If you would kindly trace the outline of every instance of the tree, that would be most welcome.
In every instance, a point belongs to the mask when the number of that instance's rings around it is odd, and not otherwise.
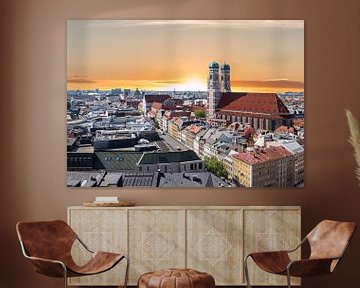
[[[154,124],[156,129],[160,129],[160,126],[157,120],[154,119]]]
[[[205,159],[205,165],[208,171],[212,173],[221,178],[221,177],[228,178],[229,174],[225,167],[225,165],[214,156]]]
[[[196,110],[194,113],[196,118],[205,118],[206,116],[206,115],[205,111],[201,110]]]

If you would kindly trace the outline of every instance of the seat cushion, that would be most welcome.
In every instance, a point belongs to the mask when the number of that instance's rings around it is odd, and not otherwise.
[[[287,266],[291,261],[287,252],[285,251],[277,251],[275,252],[264,252],[252,253],[250,254],[253,259],[255,262],[261,269],[266,271],[270,273],[281,274],[285,274]]]
[[[211,288],[215,287],[215,281],[212,275],[204,272],[200,272],[192,269],[167,269],[147,273],[142,275],[139,279],[138,284],[138,288],[183,288],[187,287],[196,288]]]
[[[110,269],[115,266],[118,262],[122,260],[124,256],[123,254],[119,254],[107,252],[95,252],[90,260],[83,266],[77,266],[72,260],[66,263],[68,270],[68,277],[81,276],[90,275],[104,272]]]

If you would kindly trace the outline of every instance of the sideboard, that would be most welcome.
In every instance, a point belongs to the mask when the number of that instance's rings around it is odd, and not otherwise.
[[[136,285],[140,275],[146,272],[167,268],[182,268],[186,267],[207,272],[213,275],[217,285],[246,285],[243,270],[243,257],[251,252],[294,248],[301,241],[301,208],[297,206],[169,206],[105,207],[93,208],[77,207],[68,207],[68,223],[85,243],[93,250],[100,250],[127,254],[130,258],[129,285]],[[122,285],[126,263],[121,263],[117,267],[105,273],[92,276],[69,278],[69,285],[103,286],[112,285]],[[286,285],[286,277],[264,273],[253,262],[249,261],[250,280],[253,285]],[[84,263],[88,260],[89,256],[79,243],[75,243],[72,250],[73,257],[79,264]],[[300,258],[301,250],[294,252],[293,258]],[[291,280],[296,285],[300,285],[300,280],[296,278]]]

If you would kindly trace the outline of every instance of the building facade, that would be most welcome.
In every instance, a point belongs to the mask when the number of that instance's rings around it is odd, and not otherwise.
[[[237,154],[233,156],[234,161],[233,166],[234,179],[239,185],[247,187],[289,187],[294,186],[295,182],[294,177],[295,159],[293,154],[283,147],[269,147],[271,148],[260,149],[256,149],[252,151]]]

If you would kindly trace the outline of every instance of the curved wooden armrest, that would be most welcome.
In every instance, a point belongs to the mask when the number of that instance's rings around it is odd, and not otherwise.
[[[307,259],[291,261],[287,266],[287,270],[290,276],[296,276],[298,277],[315,275],[328,274],[332,272],[332,264],[334,260],[336,264],[339,258],[321,258],[317,259]]]

